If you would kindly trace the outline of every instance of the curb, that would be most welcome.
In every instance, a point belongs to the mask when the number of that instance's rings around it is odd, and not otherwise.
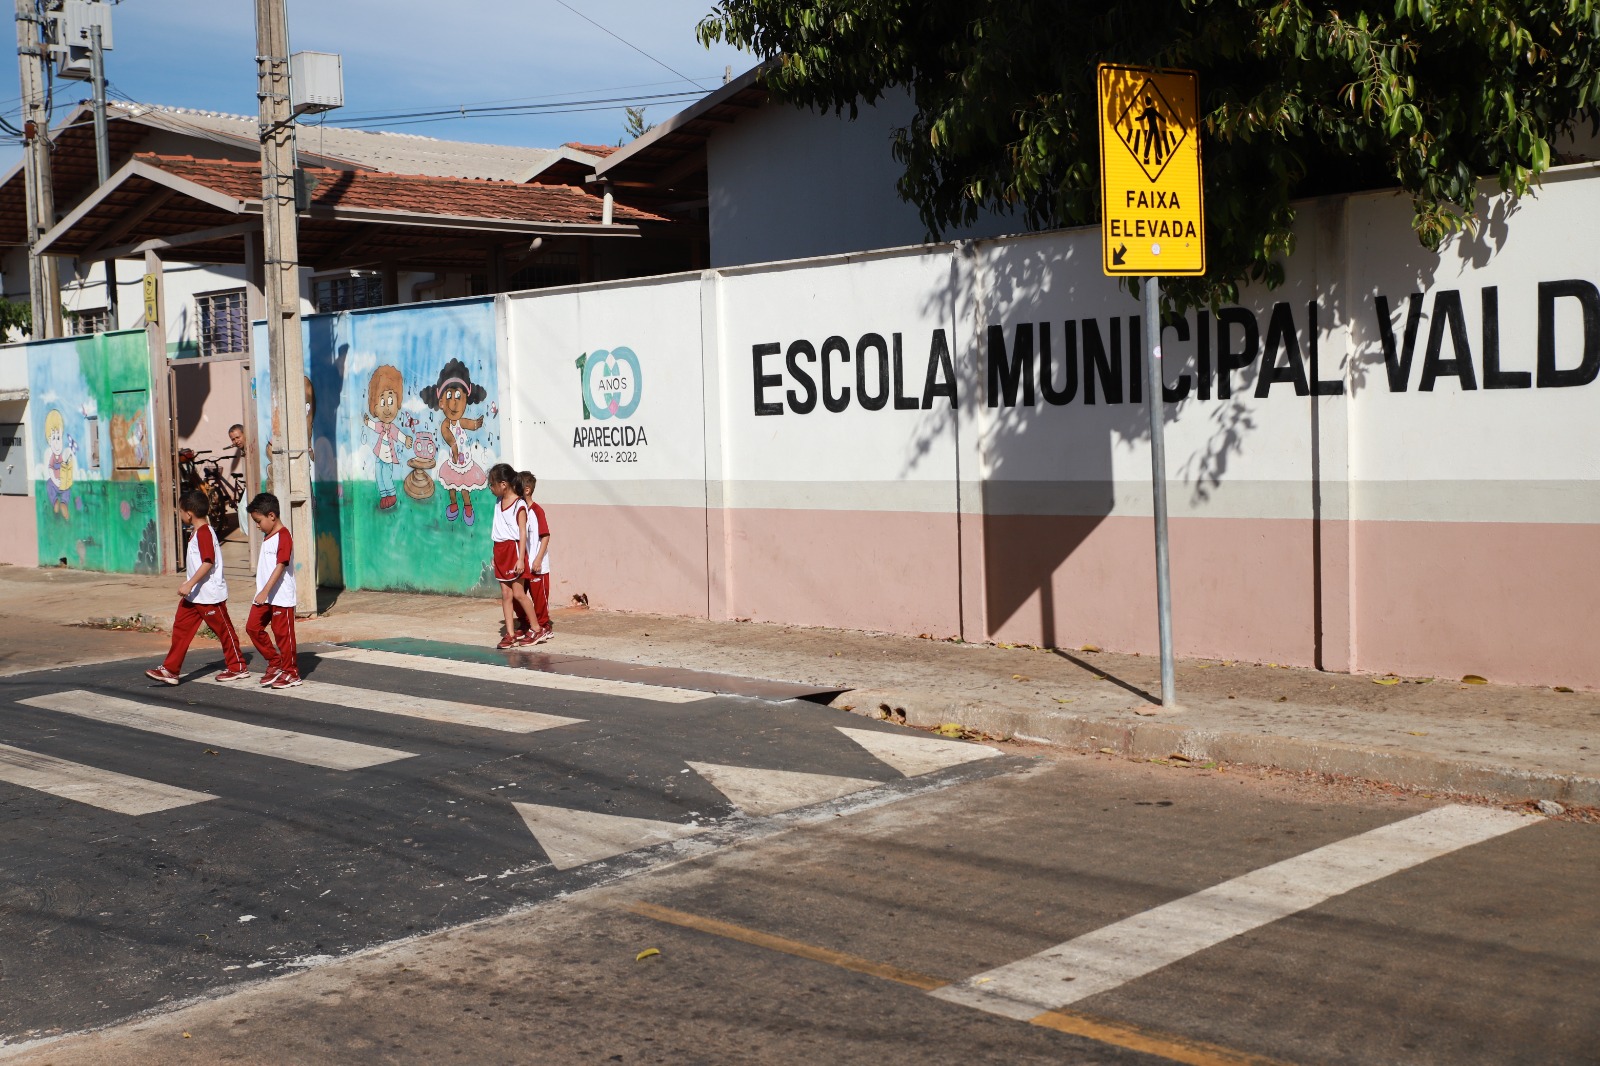
[[[1415,789],[1476,795],[1505,801],[1552,800],[1568,805],[1600,806],[1600,779],[1458,761],[1404,752],[1386,751],[1335,742],[1202,730],[1155,722],[1127,723],[1093,719],[1052,711],[1028,711],[956,702],[934,693],[856,689],[837,697],[830,705],[874,719],[886,711],[914,726],[932,726],[952,722],[987,734],[1091,751],[1109,749],[1122,757],[1139,760],[1160,759],[1177,752],[1195,762],[1210,761],[1343,776]]]

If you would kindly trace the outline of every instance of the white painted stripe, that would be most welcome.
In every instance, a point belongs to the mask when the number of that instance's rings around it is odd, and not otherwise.
[[[273,691],[273,696],[285,696],[326,704],[447,723],[517,733],[530,733],[552,728],[582,723],[581,719],[421,697],[404,693],[366,689],[305,680],[301,686]]]
[[[192,742],[339,770],[357,769],[412,757],[412,753],[264,726],[248,724],[159,705],[149,704],[81,690],[73,690],[24,699],[16,702],[106,723],[168,736]]]
[[[1229,939],[1421,863],[1531,824],[1536,818],[1500,810],[1448,805],[1290,858],[1102,928],[1035,955],[931,992],[934,996],[1023,1021],[1110,990]]]
[[[0,745],[0,780],[66,799],[127,815],[143,815],[214,799],[213,795],[149,781],[5,745]]]
[[[607,695],[669,703],[687,703],[711,698],[714,694],[701,691],[552,673],[493,664],[468,662],[360,648],[335,648],[315,652],[320,657],[329,658],[513,684],[546,689]]]

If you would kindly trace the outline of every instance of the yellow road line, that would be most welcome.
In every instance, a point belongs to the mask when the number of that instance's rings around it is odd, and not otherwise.
[[[1172,1034],[1168,1034],[1072,1011],[1048,1011],[1031,1019],[1031,1024],[1112,1045],[1157,1056],[1189,1066],[1287,1066],[1279,1060],[1238,1051]]]
[[[926,991],[945,986],[948,982],[938,978],[844,953],[779,937],[718,920],[703,917],[644,902],[637,902],[630,908],[634,913],[663,922],[742,942],[795,956],[829,964],[844,969],[901,983]]]
[[[1031,1024],[1193,1066],[1288,1066],[1274,1059],[1072,1011],[1047,1011],[1031,1019]],[[925,992],[945,987],[951,982],[930,975],[766,933],[716,919],[704,917],[639,900],[628,907],[632,913],[658,921],[911,986]]]

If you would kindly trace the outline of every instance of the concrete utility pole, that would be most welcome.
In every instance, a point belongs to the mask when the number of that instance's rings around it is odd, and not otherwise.
[[[56,223],[49,151],[49,108],[45,88],[45,64],[50,60],[46,50],[47,27],[33,0],[16,0],[15,9],[25,151],[25,170],[29,280],[34,340],[61,336],[58,275],[54,258],[39,255],[36,248],[41,235]]]
[[[102,28],[96,23],[90,28],[94,124],[96,144],[98,186],[104,186],[109,181],[110,171],[109,146],[106,110],[106,85]],[[105,274],[109,325],[112,330],[119,328],[117,280],[117,266],[114,258],[104,260],[103,269]]]
[[[316,614],[316,552],[311,497],[310,431],[301,328],[295,177],[296,161],[294,116],[290,92],[290,59],[285,0],[256,0],[258,88],[262,163],[264,298],[268,337],[271,396],[276,425],[271,438],[270,461],[272,487],[286,513],[281,515],[293,538],[299,613]]]

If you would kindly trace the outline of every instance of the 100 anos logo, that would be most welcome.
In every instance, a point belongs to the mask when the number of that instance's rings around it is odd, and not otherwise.
[[[585,419],[605,420],[610,419],[627,420],[637,411],[641,395],[641,377],[638,357],[629,347],[619,347],[609,350],[596,350],[578,358],[575,365],[579,368]]]

